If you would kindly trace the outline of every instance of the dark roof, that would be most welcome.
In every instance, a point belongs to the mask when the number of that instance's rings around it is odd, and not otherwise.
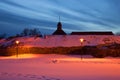
[[[57,30],[52,34],[55,35],[66,35],[66,34],[62,29],[62,23],[60,22],[58,22],[57,26]]]
[[[66,33],[62,30],[57,30],[52,34],[55,35],[66,35]]]
[[[72,32],[71,35],[114,35],[111,31],[99,32],[100,31],[96,32],[98,31],[94,32]]]

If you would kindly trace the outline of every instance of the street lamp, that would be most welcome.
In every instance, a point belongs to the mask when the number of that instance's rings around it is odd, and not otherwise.
[[[17,48],[16,52],[17,50],[16,56],[18,59],[18,47],[19,41],[18,40],[16,41],[15,42],[17,46],[16,50]]]
[[[84,42],[84,39],[82,38],[80,38],[81,45],[82,47],[82,43]]]
[[[83,46],[84,39],[82,38],[80,38],[81,47],[82,46]],[[82,56],[83,52],[81,54],[81,59],[82,61]]]

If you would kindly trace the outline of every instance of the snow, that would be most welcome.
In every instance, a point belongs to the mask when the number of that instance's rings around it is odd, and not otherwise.
[[[120,58],[108,58],[110,57],[104,58],[93,58],[90,56],[83,56],[83,58],[81,61],[81,56],[77,55],[71,56],[73,55],[66,55],[48,54],[22,54],[24,55],[19,55],[18,58],[16,56],[4,57],[0,57],[0,80],[120,80]]]
[[[3,43],[1,44],[5,46],[9,45],[14,44],[15,39],[16,40],[19,40],[21,44],[18,46],[27,47],[68,47],[77,46],[83,46],[85,45],[89,46],[93,46],[101,44],[109,44],[116,43],[120,44],[120,36],[110,35],[48,35],[42,38],[38,37],[21,37],[12,39],[8,41],[6,41]],[[81,44],[80,39],[83,38],[84,40],[82,44],[82,45]]]

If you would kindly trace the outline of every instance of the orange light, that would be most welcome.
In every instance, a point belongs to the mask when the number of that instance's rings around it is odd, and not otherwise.
[[[0,57],[0,59],[26,59],[39,57],[44,55],[40,54],[41,55],[37,54],[33,54],[27,53],[29,54],[19,54],[19,58],[16,58],[16,55],[11,56],[7,57]]]
[[[82,37],[80,40],[81,44],[84,40]]]
[[[19,44],[19,41],[14,42],[17,44]]]

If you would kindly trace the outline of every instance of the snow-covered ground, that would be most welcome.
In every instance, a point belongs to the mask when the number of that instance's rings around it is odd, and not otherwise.
[[[6,57],[0,57],[0,80],[120,80],[120,58],[93,58],[90,56],[82,56],[84,57],[81,61],[81,56],[65,55],[46,54],[26,54],[24,55],[19,55],[18,58],[16,56]]]
[[[80,39],[84,39],[82,43],[82,46],[86,45],[93,46],[101,44],[109,44],[116,43],[120,44],[120,36],[110,35],[48,35],[42,38],[38,37],[24,37],[12,38],[14,39],[3,41],[5,42],[0,41],[1,42],[0,45],[7,46],[11,45],[15,43],[15,40],[21,41],[20,42],[19,46],[24,47],[68,47],[77,46],[81,46],[81,44]]]

